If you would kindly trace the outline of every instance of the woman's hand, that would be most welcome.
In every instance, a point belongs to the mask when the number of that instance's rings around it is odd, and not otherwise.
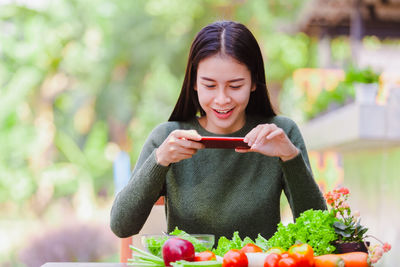
[[[260,124],[249,132],[245,137],[244,141],[250,146],[250,149],[236,149],[237,152],[257,152],[269,156],[273,156],[280,157],[284,161],[290,160],[298,155],[299,151],[293,144],[282,129],[278,127],[274,124]]]
[[[161,145],[157,148],[156,153],[156,157],[157,161],[160,165],[167,166],[173,163],[181,161],[181,160],[191,158],[199,149],[203,149],[204,145],[201,143],[195,141],[201,141],[201,136],[194,130],[176,130],[171,132]]]

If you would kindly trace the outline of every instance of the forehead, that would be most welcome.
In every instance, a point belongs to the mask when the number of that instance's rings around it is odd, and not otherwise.
[[[236,78],[242,78],[249,79],[251,75],[246,65],[242,63],[230,56],[217,54],[212,56],[211,56],[201,60],[198,66],[197,75],[198,78],[204,77],[211,78],[217,80],[228,80]]]

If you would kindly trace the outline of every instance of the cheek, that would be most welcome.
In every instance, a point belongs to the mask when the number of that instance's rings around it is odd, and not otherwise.
[[[197,91],[198,99],[201,106],[208,104],[213,98],[211,94],[210,93],[206,93],[205,91],[200,89],[200,90]]]
[[[240,92],[236,94],[232,97],[236,100],[234,101],[240,104],[244,104],[247,105],[248,101],[249,103],[250,94],[244,92]]]

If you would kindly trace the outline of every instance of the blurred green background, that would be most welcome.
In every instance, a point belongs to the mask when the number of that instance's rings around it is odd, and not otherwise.
[[[0,233],[0,261],[6,266],[22,265],[21,257],[33,252],[25,249],[35,242],[37,248],[43,238],[50,239],[48,232],[66,231],[64,225],[70,228],[80,223],[108,227],[108,213],[114,194],[112,162],[119,150],[124,150],[129,153],[134,164],[146,136],[155,125],[167,119],[179,93],[191,41],[200,29],[215,20],[228,19],[242,22],[251,29],[260,43],[264,54],[268,82],[275,87],[291,76],[294,69],[313,65],[315,61],[312,42],[306,35],[299,33],[289,34],[276,29],[291,29],[303,1],[267,1],[261,0],[245,1],[205,0],[197,1],[175,0],[121,0],[117,1],[97,0],[62,0],[44,1],[3,1],[0,6]],[[96,255],[95,260],[104,260],[118,253],[117,244],[110,233],[104,233],[114,244],[105,255]]]
[[[297,0],[280,1],[276,0],[196,0],[120,0],[116,1],[98,0],[55,0],[9,1],[1,0],[0,8],[0,266],[38,266],[51,258],[82,261],[118,261],[118,241],[108,229],[109,211],[114,195],[112,163],[119,151],[127,151],[134,165],[146,136],[155,125],[168,119],[180,90],[190,44],[197,32],[206,25],[216,20],[228,19],[241,22],[248,26],[260,43],[264,56],[267,79],[274,105],[278,111],[283,107],[288,114],[296,99],[295,95],[280,99],[280,92],[293,87],[292,72],[300,68],[312,68],[317,66],[317,40],[296,31],[295,27],[299,12],[307,1]],[[332,59],[346,61],[350,56],[348,40],[343,37],[333,40]],[[68,253],[57,247],[60,243],[71,249]],[[82,242],[76,243],[74,238],[79,238]],[[42,254],[48,254],[45,260]]]

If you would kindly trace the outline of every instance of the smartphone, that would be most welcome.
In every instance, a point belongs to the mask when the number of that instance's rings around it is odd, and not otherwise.
[[[204,144],[206,149],[207,148],[232,149],[239,148],[249,149],[250,147],[243,140],[245,139],[242,137],[223,137],[203,136],[200,142]]]

